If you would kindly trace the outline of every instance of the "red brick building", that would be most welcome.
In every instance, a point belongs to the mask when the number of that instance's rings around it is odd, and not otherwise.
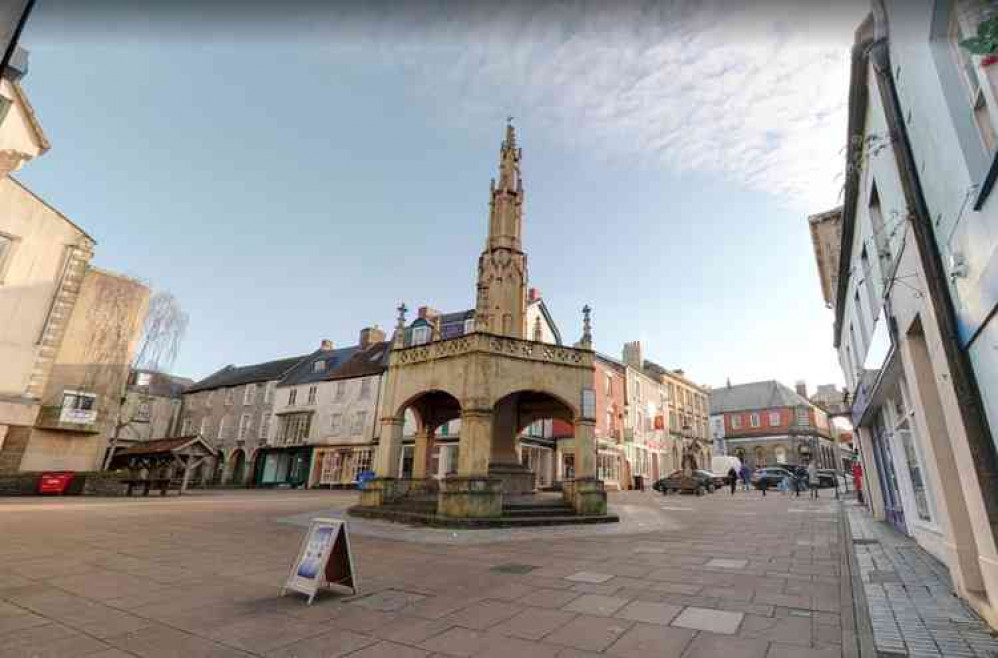
[[[827,413],[790,388],[776,381],[771,380],[738,385],[730,385],[711,390],[710,398],[711,418],[716,438],[721,440],[727,454],[737,457],[754,468],[784,464],[800,465],[815,460],[821,468],[836,468],[840,466],[837,447],[830,427]]]

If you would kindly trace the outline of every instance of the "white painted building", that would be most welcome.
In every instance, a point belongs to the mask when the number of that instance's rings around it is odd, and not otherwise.
[[[874,14],[857,30],[849,100],[849,134],[841,257],[836,305],[835,343],[852,402],[852,415],[866,476],[866,493],[874,515],[910,535],[948,566],[958,592],[993,624],[998,623],[998,558],[995,533],[998,505],[994,435],[998,389],[998,336],[993,313],[998,293],[998,208],[987,194],[988,171],[995,173],[995,68],[985,67],[958,44],[995,6],[978,0],[874,1]]]

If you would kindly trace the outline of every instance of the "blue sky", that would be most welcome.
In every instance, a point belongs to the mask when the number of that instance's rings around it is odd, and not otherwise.
[[[25,86],[53,147],[17,176],[98,239],[96,265],[138,277],[179,297],[191,320],[175,372],[199,378],[229,363],[248,363],[311,351],[324,338],[349,345],[364,324],[392,325],[397,302],[455,311],[473,306],[476,263],[486,232],[489,178],[495,175],[505,116],[513,114],[522,148],[526,201],[525,237],[532,285],[540,288],[567,341],[579,338],[583,304],[593,308],[597,349],[618,356],[623,341],[640,339],[648,357],[710,385],[761,379],[842,382],[831,344],[831,314],[822,303],[805,216],[837,204],[849,45],[862,11],[794,26],[778,13],[715,20],[683,13],[683,25],[643,11],[562,15],[560,5],[498,17],[491,13],[413,25],[404,17],[348,16],[325,29],[313,25],[306,37],[263,38],[236,30],[209,40],[133,32],[127,40],[108,30],[72,34],[63,18],[40,2],[21,40],[33,53]]]

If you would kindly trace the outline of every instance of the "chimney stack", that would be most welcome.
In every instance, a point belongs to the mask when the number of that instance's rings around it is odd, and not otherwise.
[[[363,328],[360,332],[359,337],[359,347],[362,349],[366,349],[375,343],[384,342],[386,339],[386,332],[377,325],[372,326]]]
[[[533,287],[528,289],[528,301],[531,302],[540,299],[541,295],[539,290],[535,287]]]
[[[798,380],[795,384],[795,389],[798,394],[804,398],[809,400],[806,383],[804,380]]]
[[[327,339],[322,339],[320,343],[319,349],[325,351],[330,351],[334,349],[334,345],[332,341]]]
[[[426,320],[432,324],[433,319],[440,315],[439,311],[431,307],[423,306],[418,309],[418,318]]]
[[[643,364],[642,350],[640,341],[632,341],[624,344],[623,349],[623,362],[627,365],[640,370],[642,368]]]

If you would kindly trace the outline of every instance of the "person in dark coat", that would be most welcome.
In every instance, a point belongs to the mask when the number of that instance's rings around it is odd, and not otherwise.
[[[728,472],[727,475],[730,486],[730,491],[731,495],[734,495],[737,486],[738,478],[738,474],[734,467],[731,467]]]

